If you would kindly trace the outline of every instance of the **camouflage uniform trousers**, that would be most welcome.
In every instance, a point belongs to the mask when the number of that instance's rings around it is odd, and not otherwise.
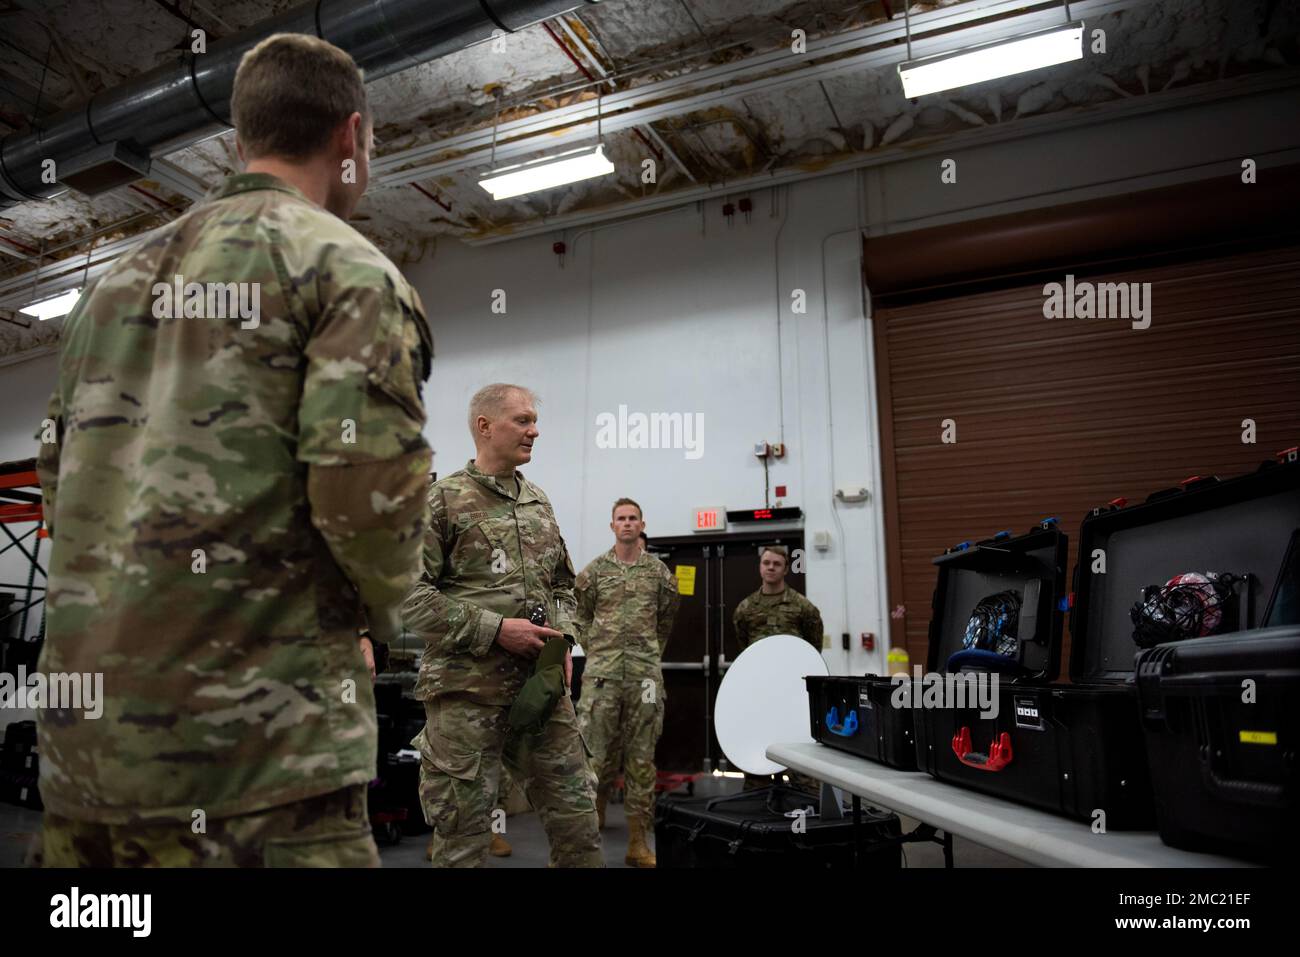
[[[597,782],[597,793],[605,793],[621,767],[624,773],[626,814],[629,819],[639,818],[649,830],[652,825],[656,777],[654,754],[663,726],[665,705],[662,684],[656,681],[652,687],[641,679],[588,678],[586,689],[579,706],[579,726],[592,753],[592,766]]]
[[[435,831],[431,844],[433,867],[479,867],[487,862],[503,765],[520,785],[538,813],[549,840],[551,867],[604,867],[594,801],[594,780],[571,700],[563,697],[544,730],[534,735],[511,731],[508,722],[509,706],[476,703],[463,693],[450,693],[425,701],[426,723],[421,745],[420,798],[425,820]]]
[[[366,785],[354,785],[324,795],[247,814],[206,821],[206,833],[193,833],[191,822],[160,822],[117,825],[73,820],[46,812],[43,822],[43,867],[378,867],[380,862],[367,814]]]

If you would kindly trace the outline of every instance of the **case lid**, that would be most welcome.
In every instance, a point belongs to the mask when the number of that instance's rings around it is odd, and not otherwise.
[[[1054,680],[1059,672],[1068,538],[1059,530],[1056,518],[1048,518],[1026,534],[1016,537],[1005,531],[983,541],[960,543],[933,560],[939,571],[932,604],[927,665],[930,672],[948,671],[950,660],[954,670],[999,670],[1009,679]],[[1015,591],[1020,606],[1015,633],[1018,643],[1014,656],[965,649],[964,642],[972,615],[983,601],[1006,591]]]
[[[1095,508],[1083,521],[1080,532],[1071,627],[1072,643],[1070,669],[1071,680],[1089,682],[1131,680],[1138,651],[1130,610],[1142,597],[1145,586],[1162,586],[1178,574],[1215,572],[1247,576],[1235,590],[1237,597],[1225,609],[1217,634],[1259,627],[1280,578],[1293,537],[1300,526],[1300,462],[1294,455],[1263,464],[1258,471],[1227,480],[1197,477],[1183,481],[1179,487],[1154,493],[1138,506]]]

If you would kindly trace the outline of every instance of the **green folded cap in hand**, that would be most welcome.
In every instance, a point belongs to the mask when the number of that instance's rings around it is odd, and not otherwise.
[[[565,677],[564,670],[565,658],[570,646],[564,637],[556,637],[548,640],[541,651],[536,662],[533,675],[527,680],[517,696],[511,708],[508,720],[512,729],[533,733],[541,732],[565,692]]]

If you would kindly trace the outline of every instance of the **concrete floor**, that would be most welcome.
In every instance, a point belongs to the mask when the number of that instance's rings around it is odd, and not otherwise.
[[[506,819],[506,830],[503,836],[513,849],[512,856],[505,858],[489,858],[489,866],[500,868],[546,868],[549,857],[547,840],[538,815],[531,812],[514,815]],[[607,868],[626,868],[624,861],[627,838],[626,820],[622,804],[611,803],[606,810],[606,828],[602,832],[602,848]],[[397,845],[379,848],[384,868],[429,867],[424,855],[429,833],[405,837]]]
[[[507,858],[489,858],[489,866],[498,868],[546,867],[548,858],[546,838],[538,816],[531,812],[508,817],[505,837],[512,846],[513,854]],[[20,867],[29,842],[40,826],[40,812],[0,803],[0,868]],[[622,804],[614,801],[607,808],[606,828],[602,832],[604,857],[608,868],[625,868],[627,828]],[[424,854],[428,837],[427,833],[403,837],[398,844],[379,848],[383,865],[387,868],[428,867]],[[1026,867],[1018,861],[960,838],[954,838],[954,862],[956,867]],[[942,847],[932,843],[904,844],[904,866],[914,868],[943,867]],[[740,789],[741,781],[733,779],[702,778],[696,784],[696,795],[732,794]],[[904,833],[913,830],[918,822],[904,816],[902,822]]]
[[[8,804],[0,803],[0,868],[10,868],[22,866],[29,843],[40,827],[41,813],[36,811]]]

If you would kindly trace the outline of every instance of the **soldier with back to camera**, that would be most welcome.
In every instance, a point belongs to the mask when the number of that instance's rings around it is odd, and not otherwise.
[[[360,71],[346,52],[314,37],[279,33],[243,55],[230,101],[244,173],[230,177],[213,195],[124,255],[86,289],[64,326],[59,376],[38,464],[52,544],[42,671],[104,674],[103,714],[97,721],[68,709],[46,709],[38,716],[46,866],[359,866],[379,863],[367,816],[366,786],[375,775],[377,736],[372,689],[374,649],[362,626],[379,646],[399,635],[401,602],[418,570],[430,466],[420,385],[428,375],[432,348],[419,298],[391,261],[346,223],[367,186],[372,122]]]

